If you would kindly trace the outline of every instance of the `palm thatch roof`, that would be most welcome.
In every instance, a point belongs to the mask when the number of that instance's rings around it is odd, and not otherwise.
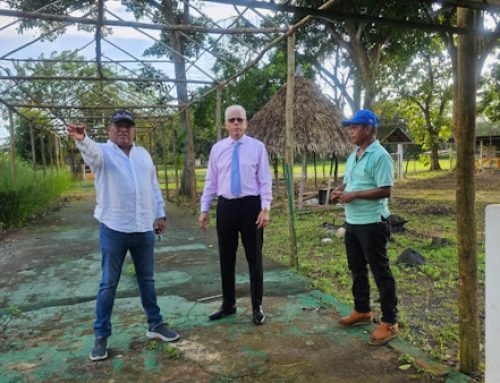
[[[333,151],[339,157],[347,156],[354,148],[351,143],[346,130],[342,126],[340,113],[336,105],[323,95],[315,84],[301,76],[296,76],[295,81],[294,104],[294,136],[295,152],[299,154],[306,153],[314,153],[322,155],[331,155]],[[270,100],[249,122],[248,134],[264,142],[271,157],[284,157],[285,151],[285,119],[286,83]]]

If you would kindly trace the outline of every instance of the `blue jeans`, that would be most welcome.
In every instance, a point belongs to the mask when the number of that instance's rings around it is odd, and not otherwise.
[[[154,326],[162,323],[162,318],[157,300],[153,276],[154,268],[153,263],[154,231],[139,233],[126,233],[115,231],[100,222],[99,226],[102,261],[102,276],[96,300],[96,320],[94,324],[94,332],[96,336],[108,337],[111,333],[111,324],[110,320],[117,287],[120,279],[122,267],[127,251],[130,251],[134,265],[142,303],[150,326]]]

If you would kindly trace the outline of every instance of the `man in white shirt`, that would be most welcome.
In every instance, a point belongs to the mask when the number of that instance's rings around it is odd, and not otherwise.
[[[134,145],[135,123],[133,115],[125,110],[117,110],[112,114],[108,130],[109,140],[105,143],[96,143],[85,134],[85,126],[68,125],[69,137],[75,140],[85,162],[93,172],[96,192],[96,207],[93,216],[99,221],[100,241],[102,260],[102,276],[96,300],[96,320],[94,324],[95,344],[89,356],[92,361],[102,360],[108,358],[107,339],[111,334],[111,314],[122,267],[126,255],[129,250],[133,260],[143,306],[149,325],[146,337],[167,341],[175,341],[180,337],[176,332],[164,326],[157,300],[153,276],[153,264],[154,230],[160,235],[165,229],[165,207],[152,159],[146,149]]]

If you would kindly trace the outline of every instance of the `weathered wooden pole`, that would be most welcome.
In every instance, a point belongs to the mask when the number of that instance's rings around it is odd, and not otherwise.
[[[194,142],[192,126],[191,117],[191,109],[189,105],[185,111],[186,115],[186,120],[188,152],[188,158],[190,171],[190,190],[191,208],[194,215],[197,210],[196,180],[196,166],[195,161]]]
[[[460,370],[467,374],[478,371],[480,359],[479,342],[479,320],[477,298],[478,285],[477,276],[477,238],[475,214],[475,130],[476,108],[476,76],[474,72],[477,66],[476,33],[471,33],[457,35],[457,81],[455,85],[457,98],[455,127],[457,148],[456,196],[458,250],[459,298],[459,348]],[[471,9],[457,8],[457,26],[475,29],[475,11]]]
[[[307,154],[304,152],[302,156],[302,157],[301,177],[299,189],[299,193],[298,210],[302,210],[303,206],[304,190],[306,182],[307,174],[306,167],[307,169]]]
[[[216,91],[216,138],[217,142],[221,140],[222,136],[221,119],[221,91],[220,86],[217,86]]]
[[[50,167],[52,167],[54,166],[53,149],[53,139],[52,135],[53,135],[51,131],[48,131],[48,136],[47,134],[48,142],[48,147],[49,161]]]
[[[59,173],[60,170],[60,157],[59,148],[60,150],[59,143],[59,136],[56,134],[53,135],[54,145],[54,154],[55,158],[56,168]]]
[[[156,163],[159,159],[160,154],[158,152],[157,136],[156,135],[156,129],[155,127],[152,131],[152,136],[153,144],[151,154],[153,156],[153,160],[155,163],[156,175],[159,183],[160,178],[159,173],[159,163]]]
[[[480,170],[482,171],[484,170],[483,163],[484,152],[483,151],[484,149],[483,144],[483,140],[480,140],[479,157],[480,166]]]
[[[276,193],[277,197],[280,197],[279,175],[279,160],[277,156],[273,158],[273,165],[275,180]]]
[[[168,201],[170,197],[168,184],[169,186],[168,167],[168,150],[167,129],[164,123],[161,126],[161,140],[163,159],[164,177],[165,187],[166,197],[167,201]]]
[[[36,166],[36,153],[35,140],[33,128],[32,124],[31,123],[29,127],[30,139],[31,146],[32,160],[32,167],[35,172]]]
[[[290,267],[298,269],[297,247],[295,221],[294,179],[293,175],[294,157],[294,139],[293,116],[295,77],[295,34],[290,34],[287,39],[288,70],[287,81],[286,104],[286,121],[285,144],[285,177],[287,184],[288,208],[288,217],[290,261]]]
[[[12,110],[8,107],[9,123],[10,145],[9,144],[10,149],[9,151],[10,157],[10,161],[11,175],[13,182],[15,182],[17,177],[17,172],[16,174],[17,169],[16,164],[16,144],[14,124],[14,120]]]
[[[179,188],[179,176],[178,161],[177,140],[177,133],[175,124],[174,123],[173,132],[173,142],[172,140],[173,146],[174,166],[175,181],[176,187],[176,201],[178,205],[180,203]]]
[[[59,162],[60,160],[61,167],[65,168],[64,156],[63,151],[63,147],[62,143],[61,138],[60,136],[57,136],[58,140],[59,156]]]
[[[314,151],[313,156],[314,170],[314,174],[315,190],[319,189],[318,188],[317,179],[317,167],[316,154]]]
[[[40,146],[43,170],[45,173],[47,164],[46,161],[45,145],[44,138],[44,133],[43,129],[40,129],[39,134],[40,142]]]

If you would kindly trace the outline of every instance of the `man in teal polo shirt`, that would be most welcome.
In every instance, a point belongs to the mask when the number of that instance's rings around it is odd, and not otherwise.
[[[373,323],[373,316],[370,305],[370,290],[368,274],[368,264],[372,272],[380,295],[382,319],[377,329],[370,335],[369,343],[373,345],[385,345],[398,334],[396,285],[389,264],[387,253],[387,246],[390,235],[388,200],[391,194],[394,169],[392,159],[376,138],[376,131],[379,125],[378,117],[371,110],[359,110],[352,119],[343,122],[344,126],[348,127],[351,140],[357,147],[348,158],[343,183],[331,192],[330,200],[344,202],[346,222],[345,242],[349,267],[353,280],[352,290],[354,298],[354,311],[349,315],[340,319],[338,324],[344,327]]]

